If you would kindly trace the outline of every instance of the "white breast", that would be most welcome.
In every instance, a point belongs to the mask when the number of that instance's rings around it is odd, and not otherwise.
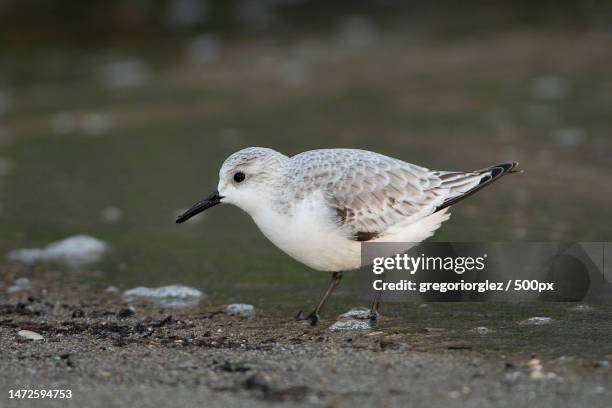
[[[269,240],[286,253],[298,261],[314,269],[322,271],[341,271],[359,268],[361,260],[360,243],[347,239],[347,233],[333,222],[333,215],[328,207],[324,206],[322,198],[314,196],[296,205],[290,215],[280,214],[270,207],[252,214],[253,219],[263,233]]]
[[[361,243],[348,238],[349,232],[335,224],[333,210],[326,206],[322,198],[316,194],[298,203],[289,215],[277,212],[272,205],[259,206],[257,211],[251,214],[255,222],[264,235],[274,244],[294,259],[316,270],[325,271],[345,271],[360,268],[361,264]],[[402,242],[406,244],[400,247],[403,252],[431,236],[449,216],[446,209],[421,218],[413,223],[395,226],[370,242]],[[384,254],[380,256],[391,256],[398,250],[397,246],[388,247],[394,253]]]

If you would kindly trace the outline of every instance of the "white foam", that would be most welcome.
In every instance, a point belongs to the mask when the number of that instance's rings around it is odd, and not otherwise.
[[[349,330],[365,330],[373,328],[369,322],[370,321],[356,320],[351,319],[349,320],[344,320],[335,322],[332,326],[328,327],[330,331]]]
[[[253,316],[255,310],[253,305],[249,304],[243,304],[237,303],[228,305],[226,311],[228,315],[232,316],[249,317]]]
[[[11,260],[19,261],[27,264],[31,264],[40,261],[59,261],[74,266],[91,263],[98,261],[107,250],[107,244],[101,240],[85,235],[76,235],[57,242],[52,243],[43,248],[16,249],[8,253],[7,257]]]
[[[205,295],[202,291],[189,287],[181,285],[169,285],[156,288],[138,287],[128,290],[123,293],[123,299],[129,303],[142,299],[146,299],[163,306],[170,307],[185,307],[196,306]]]
[[[369,319],[371,314],[371,313],[370,309],[363,307],[355,307],[344,313],[339,316],[342,318],[367,319]]]

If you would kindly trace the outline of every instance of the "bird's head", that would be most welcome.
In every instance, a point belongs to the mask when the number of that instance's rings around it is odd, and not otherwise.
[[[209,195],[196,203],[176,219],[176,223],[182,223],[197,214],[209,208],[221,203],[233,204],[251,214],[256,211],[258,206],[265,205],[265,201],[271,197],[281,181],[280,177],[282,168],[288,160],[287,156],[268,148],[251,147],[241,150],[229,156],[225,161],[220,169],[217,189]]]

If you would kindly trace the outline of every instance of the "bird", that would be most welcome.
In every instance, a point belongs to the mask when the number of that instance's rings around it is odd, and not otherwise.
[[[231,154],[221,165],[217,188],[210,194],[197,202],[176,218],[176,223],[182,223],[199,213],[219,204],[233,204],[249,214],[263,234],[275,245],[291,257],[312,269],[332,273],[329,286],[312,312],[306,316],[300,311],[296,317],[316,325],[320,319],[320,313],[326,301],[339,284],[344,272],[361,268],[361,247],[364,242],[406,242],[406,251],[413,245],[429,238],[450,216],[449,207],[509,173],[517,173],[518,162],[502,163],[474,171],[436,171],[381,154],[365,150],[343,148],[311,150],[290,157],[270,148],[248,147]],[[382,292],[378,291],[370,309],[370,319],[375,324]]]

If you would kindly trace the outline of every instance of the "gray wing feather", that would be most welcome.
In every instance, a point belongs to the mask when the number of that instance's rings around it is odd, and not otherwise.
[[[338,224],[347,227],[356,240],[367,240],[382,235],[390,228],[399,224],[406,225],[434,212],[449,201],[464,194],[479,185],[487,169],[472,173],[434,171],[372,152],[349,149],[330,149],[305,152],[292,158],[289,173],[298,198],[316,190],[322,191],[326,203],[335,211]]]

